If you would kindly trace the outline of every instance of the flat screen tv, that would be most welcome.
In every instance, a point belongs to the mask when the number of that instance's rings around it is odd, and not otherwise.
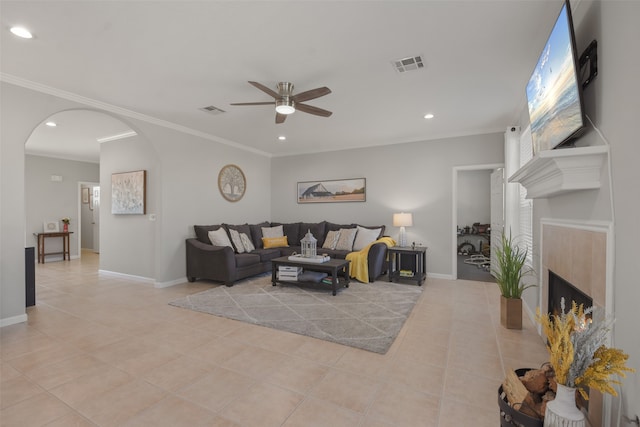
[[[579,66],[569,0],[565,0],[562,8],[526,88],[527,100],[530,120],[534,154],[556,148],[566,146],[584,130],[585,122],[582,94],[582,86],[578,78]]]

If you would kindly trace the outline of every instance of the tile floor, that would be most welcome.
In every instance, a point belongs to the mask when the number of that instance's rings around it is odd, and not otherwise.
[[[497,388],[504,377],[504,368],[534,367],[547,360],[546,349],[526,316],[524,331],[506,330],[499,325],[499,295],[495,283],[428,279],[421,297],[390,351],[384,355],[169,306],[170,300],[216,286],[210,282],[187,283],[158,290],[149,285],[98,274],[98,256],[86,251],[80,260],[53,262],[37,266],[37,306],[28,309],[28,322],[0,328],[0,426],[261,426],[399,427],[404,426],[498,426]]]

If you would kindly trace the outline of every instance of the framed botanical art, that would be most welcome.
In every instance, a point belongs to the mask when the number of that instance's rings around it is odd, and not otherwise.
[[[146,214],[146,170],[117,173],[112,174],[111,186],[112,194],[112,214]]]
[[[227,200],[231,202],[239,201],[244,195],[246,188],[246,179],[244,174],[238,166],[230,164],[223,167],[220,171],[218,177],[218,185],[221,195]]]
[[[299,204],[312,203],[360,202],[366,201],[366,178],[358,178],[356,179],[328,180],[301,182],[297,182],[297,201]]]

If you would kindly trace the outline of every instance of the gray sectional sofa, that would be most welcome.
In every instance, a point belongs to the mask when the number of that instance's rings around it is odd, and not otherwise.
[[[275,258],[301,252],[300,241],[309,230],[317,240],[318,254],[327,254],[332,258],[344,259],[353,249],[345,250],[322,248],[328,233],[332,231],[357,228],[359,224],[339,224],[323,221],[315,223],[274,223],[266,222],[255,224],[232,225],[228,224],[194,226],[196,237],[186,239],[186,253],[187,277],[190,282],[200,279],[204,279],[222,282],[228,286],[232,286],[238,280],[271,271],[271,260]],[[387,266],[386,259],[387,245],[383,243],[375,243],[370,248],[368,254],[368,266],[369,278],[371,282],[386,272]],[[288,246],[264,248],[262,228],[276,227],[282,225],[283,233],[287,238]],[[231,230],[247,235],[256,249],[239,254],[231,238]],[[209,232],[219,230],[221,227],[229,236],[233,246],[218,246],[211,243]],[[371,230],[380,230],[378,237],[384,236],[385,225],[373,227],[359,226]]]

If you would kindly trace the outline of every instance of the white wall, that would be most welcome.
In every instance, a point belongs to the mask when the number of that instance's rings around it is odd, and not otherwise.
[[[598,40],[598,57],[599,75],[584,92],[586,112],[602,135],[592,128],[577,142],[578,146],[610,144],[610,168],[605,166],[601,179],[602,189],[576,192],[547,199],[535,199],[534,204],[534,262],[539,268],[539,259],[535,259],[540,243],[540,218],[614,222],[614,316],[616,320],[612,344],[629,354],[628,366],[637,370],[622,380],[621,399],[613,399],[612,416],[604,425],[617,425],[618,407],[621,403],[622,414],[633,418],[640,413],[640,334],[637,328],[640,297],[636,249],[640,240],[639,216],[640,206],[638,186],[640,182],[640,169],[637,165],[640,154],[637,119],[640,115],[640,88],[637,81],[640,57],[634,53],[634,43],[640,39],[640,27],[637,23],[640,12],[640,2],[583,0],[574,5],[573,13],[578,52],[582,52],[593,39]],[[534,312],[539,303],[538,292],[526,292],[524,296],[526,305]],[[528,124],[526,118],[521,124],[523,129]]]
[[[43,231],[43,222],[49,220],[58,221],[61,231],[63,226],[59,219],[66,217],[70,217],[69,231],[73,232],[70,237],[70,257],[78,257],[78,238],[81,221],[77,214],[78,210],[79,197],[78,182],[83,181],[97,181],[99,177],[99,165],[92,163],[58,159],[46,157],[27,155],[25,159],[25,187],[26,209],[26,246],[37,246],[37,239],[32,235]],[[46,239],[47,252],[62,252],[62,239]],[[62,176],[62,182],[51,181],[51,175]],[[47,261],[58,259],[62,260],[62,255],[45,257]]]
[[[148,219],[148,214],[157,212],[160,177],[159,162],[152,144],[142,135],[100,144],[100,225],[101,229],[100,244],[100,270],[135,276],[153,281],[155,277],[156,224]],[[115,173],[128,172],[146,170],[146,215],[115,215],[111,213],[111,175]]]
[[[274,158],[272,162],[272,220],[277,221],[314,221],[325,220],[338,223],[358,223],[368,225],[386,224],[386,234],[398,239],[399,228],[391,226],[393,213],[403,211],[413,213],[414,227],[407,227],[407,241],[421,243],[428,247],[427,272],[433,276],[452,277],[452,234],[455,226],[452,222],[452,170],[454,166],[502,163],[504,158],[504,136],[500,133],[419,142],[327,153]],[[367,191],[366,202],[306,204],[296,204],[296,185],[298,181],[358,178],[366,178]]]

